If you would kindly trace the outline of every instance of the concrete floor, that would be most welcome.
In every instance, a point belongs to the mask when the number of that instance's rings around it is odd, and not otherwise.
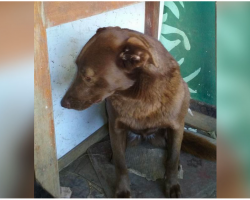
[[[112,153],[110,145],[110,141],[106,139],[105,141],[95,144],[89,148],[87,152],[81,156],[67,167],[60,172],[60,182],[62,187],[70,187],[72,191],[72,198],[111,198],[114,196],[115,182],[115,173],[114,166],[111,159]],[[164,198],[163,187],[164,189],[164,181],[162,177],[164,173],[164,165],[165,151],[161,149],[157,149],[146,144],[135,147],[129,147],[126,152],[126,160],[129,171],[129,174],[131,182],[131,188],[132,198]],[[179,180],[182,191],[182,197],[187,198],[216,198],[216,163],[214,162],[203,160],[186,153],[182,152],[180,160],[183,170],[183,178]]]

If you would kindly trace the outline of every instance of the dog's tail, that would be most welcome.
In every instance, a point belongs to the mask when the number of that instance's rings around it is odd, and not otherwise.
[[[182,147],[181,149],[186,152],[196,156],[202,158],[209,160],[215,161],[216,159],[216,145],[205,138],[207,136],[201,137],[203,136],[198,136],[185,130],[184,131],[184,135],[182,143]]]

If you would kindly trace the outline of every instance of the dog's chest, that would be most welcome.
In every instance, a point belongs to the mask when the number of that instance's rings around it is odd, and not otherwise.
[[[153,104],[147,104],[136,101],[125,101],[122,99],[117,99],[113,98],[115,99],[111,99],[112,106],[116,112],[116,119],[121,123],[128,129],[137,134],[144,135],[149,135],[157,130],[156,129],[156,128],[165,127],[169,125],[169,119],[168,121],[169,116],[167,111],[161,106],[160,102],[156,102]]]

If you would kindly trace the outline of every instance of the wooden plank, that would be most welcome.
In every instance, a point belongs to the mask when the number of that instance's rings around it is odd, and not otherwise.
[[[51,93],[51,88],[48,61],[47,45],[46,32],[44,25],[42,21],[43,15],[41,2],[35,2],[34,5],[34,61],[35,65],[34,72],[34,91],[35,93],[34,100],[34,160],[35,176],[37,180],[42,186],[46,190],[55,197],[60,197],[60,191],[59,178],[58,165],[56,153],[56,148],[54,130],[53,113]]]
[[[156,2],[145,2],[145,31],[144,33],[153,37],[157,39],[158,39],[158,34],[159,18],[160,2],[158,1],[154,1]]]
[[[46,17],[45,21],[45,25],[46,27],[50,27],[69,22],[88,17],[102,13],[112,10],[120,8],[137,3],[139,2],[137,1],[114,1],[104,2],[106,1],[98,2],[93,1],[79,2],[51,2],[47,1],[49,2],[43,2],[43,5],[44,13]]]
[[[207,132],[211,132],[216,131],[216,119],[211,117],[195,111],[192,111],[193,115],[192,117],[189,113],[186,115],[185,122],[186,124],[194,128],[200,129],[205,131]]]
[[[108,125],[106,124],[104,125],[82,142],[73,149],[70,151],[68,153],[58,160],[59,170],[60,171],[71,163],[84,153],[86,152],[89,147],[103,139],[104,137],[108,135]]]
[[[193,99],[191,99],[190,102],[190,109],[193,111],[195,111],[211,117],[216,118],[216,107],[212,105],[207,104],[203,102],[198,101]]]

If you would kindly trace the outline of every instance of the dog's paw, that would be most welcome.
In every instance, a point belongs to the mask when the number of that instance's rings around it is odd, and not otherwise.
[[[165,190],[166,194],[166,197],[169,198],[181,198],[181,193],[180,186],[179,184],[171,185],[166,184],[166,192]]]
[[[115,196],[115,198],[131,198],[131,196],[130,191],[126,190],[121,190],[123,191],[116,191]]]
[[[115,197],[118,198],[131,198],[130,187],[130,183],[128,175],[126,174],[127,175],[119,176],[118,180],[116,184],[116,188]]]

